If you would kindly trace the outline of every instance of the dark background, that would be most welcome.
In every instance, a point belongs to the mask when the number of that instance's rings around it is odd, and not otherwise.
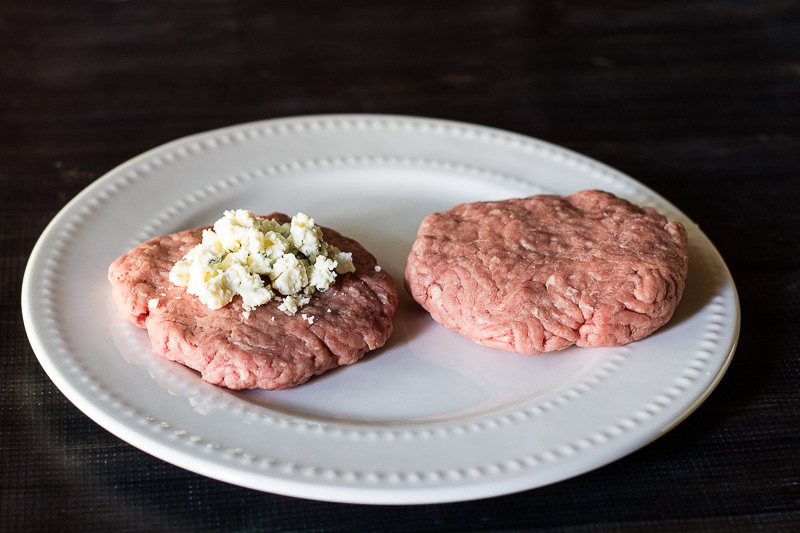
[[[800,161],[800,4],[796,1],[592,1],[270,2],[220,0],[0,1],[0,246],[0,396],[0,531],[262,531],[488,531],[541,529],[557,531],[660,530],[788,531],[800,527]],[[653,188],[694,219],[718,247],[734,275],[742,304],[740,347],[725,378],[704,405],[669,435],[615,463],[572,480],[514,495],[466,503],[403,507],[363,506],[313,502],[252,491],[197,476],[150,457],[107,433],[72,406],[45,376],[28,343],[19,312],[20,283],[29,252],[46,224],[73,196],[118,163],[176,137],[248,121],[305,114],[360,112],[409,114],[474,122],[542,138],[601,160]]]

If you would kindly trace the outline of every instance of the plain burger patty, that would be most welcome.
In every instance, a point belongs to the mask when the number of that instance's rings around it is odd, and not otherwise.
[[[687,233],[680,223],[670,221],[650,207],[640,207],[604,191],[586,190],[568,196],[542,195],[519,199],[461,204],[441,213],[429,214],[421,224],[406,265],[405,280],[407,290],[440,324],[482,345],[530,355],[559,350],[575,345],[584,347],[619,346],[644,338],[666,323],[671,317],[683,293],[688,268]]]

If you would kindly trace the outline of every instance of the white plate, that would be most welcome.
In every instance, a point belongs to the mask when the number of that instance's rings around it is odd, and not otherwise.
[[[720,380],[733,355],[739,329],[739,307],[734,285],[722,258],[696,225],[667,201],[629,177],[576,153],[528,137],[468,124],[396,116],[342,115],[304,117],[251,123],[185,138],[152,150],[112,170],[71,201],[47,227],[32,253],[23,281],[22,308],[30,343],[50,379],[78,408],[113,434],[158,458],[200,474],[245,487],[304,498],[354,503],[409,504],[467,500],[516,492],[556,482],[597,468],[636,450],[668,431],[697,408]],[[394,333],[387,346],[353,366],[339,369],[284,392],[233,392],[202,383],[194,372],[153,355],[145,332],[123,322],[113,307],[105,271],[113,259],[150,237],[210,223],[231,207],[259,211],[302,211],[362,242],[394,277],[402,294]],[[403,268],[418,225],[424,215],[462,202],[525,196],[538,193],[567,193],[596,187],[656,208],[687,226],[690,238],[690,269],[685,296],[671,322],[648,339],[617,349],[571,349],[552,355],[529,357],[481,348],[437,325],[409,300],[402,289]]]

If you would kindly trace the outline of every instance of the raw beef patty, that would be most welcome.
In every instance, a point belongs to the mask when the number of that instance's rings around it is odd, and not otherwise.
[[[303,383],[313,376],[342,365],[354,364],[368,351],[381,347],[393,331],[392,319],[398,304],[397,290],[391,275],[377,267],[375,258],[355,241],[331,229],[321,227],[325,240],[343,251],[352,253],[355,272],[338,276],[333,286],[323,292],[316,292],[309,303],[290,316],[277,308],[281,300],[273,300],[252,310],[248,319],[243,315],[242,302],[238,295],[225,307],[212,311],[182,287],[171,284],[168,278],[172,266],[201,241],[204,227],[155,238],[136,247],[110,264],[108,277],[112,285],[113,298],[121,314],[131,323],[147,330],[156,353],[200,372],[203,380],[232,389],[283,389]],[[282,223],[291,220],[286,214],[274,213],[266,216]]]
[[[688,265],[686,229],[678,222],[671,222],[651,208],[634,205],[607,192],[588,190],[566,196],[542,195],[526,198],[458,205],[442,213],[429,214],[422,222],[406,264],[405,281],[408,292],[441,324],[484,346],[533,355],[574,346],[590,347],[623,345],[646,337],[670,319],[683,293]]]

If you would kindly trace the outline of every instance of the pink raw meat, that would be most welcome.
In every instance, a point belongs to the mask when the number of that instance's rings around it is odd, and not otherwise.
[[[248,319],[244,316],[240,296],[221,309],[211,310],[183,288],[171,284],[168,279],[172,266],[200,241],[203,227],[155,238],[136,247],[110,265],[109,274],[114,300],[121,314],[131,323],[147,329],[155,353],[199,371],[203,380],[232,389],[283,389],[294,386],[335,367],[356,363],[366,352],[382,347],[393,331],[392,319],[398,304],[397,288],[388,272],[376,268],[376,259],[359,244],[331,229],[321,227],[325,240],[343,251],[352,253],[355,272],[338,276],[333,286],[323,292],[316,292],[309,303],[291,317],[278,309],[279,301],[271,301],[252,310]],[[291,219],[282,213],[274,213],[266,216],[286,223]],[[158,306],[148,305],[151,299],[158,299]]]
[[[441,324],[482,345],[530,355],[559,350],[575,345],[584,347],[619,346],[644,338],[666,323],[671,317],[683,293],[688,267],[687,232],[679,222],[671,222],[650,207],[640,207],[604,191],[586,190],[568,196],[542,195],[502,201],[461,204],[441,213],[429,214],[421,224],[406,265],[405,280],[407,291]]]

